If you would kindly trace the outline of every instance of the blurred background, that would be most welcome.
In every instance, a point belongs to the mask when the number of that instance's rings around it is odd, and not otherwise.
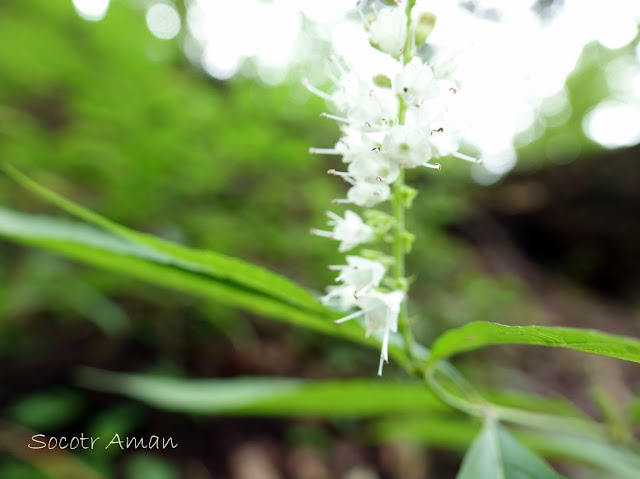
[[[335,279],[325,265],[342,263],[333,243],[308,234],[310,226],[323,227],[331,199],[344,196],[344,185],[323,173],[340,160],[308,155],[308,146],[331,147],[339,135],[336,125],[318,116],[327,106],[301,86],[303,76],[318,86],[327,85],[324,70],[328,53],[340,54],[357,69],[376,74],[385,60],[371,51],[350,1],[81,0],[0,0],[0,157],[53,190],[122,224],[188,245],[232,255],[276,271],[317,292]],[[408,180],[421,190],[408,222],[418,238],[409,262],[414,278],[411,307],[418,337],[427,344],[446,329],[479,319],[513,325],[540,324],[595,328],[638,337],[640,272],[640,48],[637,43],[640,7],[633,2],[459,0],[425,3],[439,18],[424,56],[455,56],[467,107],[465,152],[483,157],[484,165],[445,163],[442,174],[413,170]],[[362,436],[359,419],[336,421],[228,417],[198,418],[158,411],[121,397],[82,389],[73,379],[77,367],[87,365],[115,371],[162,373],[187,377],[281,376],[324,379],[374,376],[377,353],[339,340],[277,324],[248,314],[2,241],[0,253],[0,478],[54,478],[43,463],[65,459],[56,453],[38,457],[17,454],[10,446],[38,431],[49,436],[169,435],[184,446],[170,451],[80,451],[73,457],[105,478],[389,478],[454,477],[460,454],[428,448],[419,441],[384,441]],[[637,367],[564,351],[507,346],[478,352],[458,363],[478,384],[567,397],[601,420],[599,403],[610,402],[620,411],[633,408],[640,383]],[[0,175],[0,205],[20,211],[61,214],[7,178]],[[385,381],[407,379],[393,364],[385,368]]]

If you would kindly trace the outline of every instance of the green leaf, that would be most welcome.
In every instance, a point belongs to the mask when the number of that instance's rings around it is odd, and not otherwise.
[[[558,347],[607,356],[636,362],[640,362],[640,340],[630,337],[620,336],[589,329],[568,328],[562,327],[522,326],[508,326],[496,323],[486,322],[473,322],[459,328],[449,330],[442,335],[434,342],[428,363],[434,363],[439,360],[448,358],[454,355],[492,345],[505,344],[516,344]]]
[[[448,413],[452,410],[445,405],[429,390],[421,384],[364,380],[328,381],[309,381],[285,378],[267,378],[253,377],[225,379],[188,379],[141,374],[116,373],[89,368],[82,368],[77,376],[79,384],[92,389],[121,394],[159,408],[177,412],[208,415],[232,414],[255,416],[365,417],[389,413],[416,413],[439,414]]]
[[[640,456],[621,446],[609,443],[606,436],[594,438],[576,434],[522,430],[514,433],[518,440],[537,453],[551,459],[575,461],[603,471],[600,477],[626,479],[637,479],[640,468]],[[371,432],[377,442],[386,442],[402,440],[422,444],[426,446],[444,448],[455,450],[462,450],[470,444],[478,430],[475,424],[462,417],[456,418],[429,417],[391,418],[378,421],[372,426]]]
[[[637,479],[640,468],[640,456],[620,445],[613,444],[597,439],[565,434],[539,435],[530,433],[521,437],[526,444],[542,454],[551,458],[569,459],[586,464],[607,472],[607,474],[600,476],[610,479],[618,478],[623,479]]]
[[[516,439],[495,421],[487,421],[484,426],[479,436],[475,439],[465,457],[461,468],[456,479],[559,479],[563,477],[556,472],[540,458],[520,444]]]
[[[277,320],[374,347],[380,348],[379,337],[365,337],[363,326],[355,321],[339,325],[332,324],[340,315],[321,307],[315,311],[265,292],[264,288],[254,288],[247,284],[242,284],[229,278],[212,273],[206,268],[201,270],[174,258],[170,252],[157,250],[145,244],[136,242],[96,228],[71,221],[47,216],[23,214],[0,208],[0,236],[22,244],[38,247],[97,267],[131,276],[161,286],[192,294],[246,310]],[[400,338],[395,338],[389,349],[390,354],[400,363],[407,364],[408,360],[403,350]],[[417,347],[416,354],[426,356],[425,351]],[[263,276],[268,277],[268,271],[264,270]]]
[[[206,274],[227,282],[234,282],[242,287],[254,289],[264,294],[273,296],[285,302],[313,311],[326,311],[326,309],[304,289],[282,276],[262,268],[237,259],[213,252],[199,250],[172,243],[159,238],[129,229],[97,214],[65,198],[35,182],[10,165],[5,164],[4,169],[9,176],[26,188],[44,199],[54,204],[70,214],[106,230],[118,236],[147,247],[147,250],[153,250],[157,253],[165,253],[155,256],[165,262],[198,273]]]
[[[77,394],[73,392],[65,390],[35,394],[19,399],[10,405],[5,412],[5,415],[9,417],[21,425],[38,431],[45,432],[53,431],[66,425],[82,413],[83,405],[82,398]]]

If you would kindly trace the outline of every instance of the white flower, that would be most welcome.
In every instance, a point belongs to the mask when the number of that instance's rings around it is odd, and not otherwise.
[[[440,93],[440,88],[435,78],[431,69],[425,64],[415,60],[408,64],[397,74],[394,80],[393,85],[395,92],[402,96],[406,103],[412,105],[419,105],[428,100],[437,97]]]
[[[451,116],[448,112],[444,112],[432,119],[429,141],[432,151],[434,157],[438,158],[455,154],[459,147],[461,136],[459,128],[455,125]]]
[[[390,187],[386,184],[376,180],[372,181],[364,180],[356,181],[347,193],[347,200],[335,200],[339,203],[351,203],[365,207],[372,207],[382,202],[386,201],[389,197],[391,192]]]
[[[303,84],[309,91],[331,103],[345,116],[341,117],[327,114],[322,115],[326,117],[334,119],[341,123],[361,129],[366,126],[371,132],[373,127],[377,127],[388,124],[389,120],[397,113],[398,101],[394,93],[390,90],[378,88],[370,81],[366,81],[356,73],[349,71],[348,67],[342,64],[342,60],[332,58],[332,63],[338,71],[338,76],[329,73],[330,77],[336,88],[334,92],[330,94],[323,91],[310,84],[307,79],[303,79]]]
[[[376,19],[371,25],[369,29],[370,37],[370,42],[381,50],[394,56],[398,56],[402,51],[407,33],[407,20],[404,7],[391,7],[383,10],[379,13]]]
[[[397,100],[391,91],[379,89],[352,73],[345,73],[338,81],[338,89],[332,96],[332,100],[338,110],[345,113],[349,124],[354,124],[359,127],[364,127],[367,123],[371,125],[378,125],[383,123],[397,112]]]
[[[323,304],[333,307],[340,310],[348,310],[357,307],[358,305],[356,297],[356,287],[349,285],[342,285],[338,286],[327,286],[327,294],[321,297],[320,300]]]
[[[384,276],[386,269],[382,263],[370,260],[357,256],[347,256],[346,258],[348,265],[333,265],[328,268],[340,271],[340,275],[335,279],[342,282],[346,285],[354,287],[356,296],[364,293],[378,286]]]
[[[369,135],[365,134],[354,128],[348,126],[343,128],[344,135],[338,141],[333,148],[317,148],[313,147],[308,150],[312,154],[322,154],[343,156],[343,163],[349,163],[363,156],[369,156],[373,150],[377,145],[374,139]]]
[[[367,337],[374,332],[383,331],[383,336],[378,375],[381,375],[384,362],[388,362],[388,341],[390,332],[397,332],[399,314],[402,302],[406,294],[402,291],[394,291],[390,293],[380,293],[375,291],[371,291],[357,298],[357,303],[361,310],[339,319],[334,323],[341,323],[364,315],[366,332]]]
[[[353,177],[360,180],[376,181],[380,181],[387,184],[393,183],[397,178],[399,174],[399,168],[397,164],[392,161],[387,155],[382,154],[377,150],[373,155],[363,156],[350,163],[348,170]]]
[[[311,230],[313,234],[328,237],[340,241],[339,252],[346,252],[363,243],[370,242],[373,238],[373,230],[367,225],[363,221],[360,216],[352,211],[346,210],[344,218],[332,212],[326,212],[330,219],[328,224],[334,226],[333,232],[314,229]]]
[[[391,128],[383,141],[381,151],[401,168],[415,168],[419,166],[438,168],[438,165],[432,165],[427,162],[432,158],[431,148],[429,142],[429,133],[421,129],[411,128],[404,125],[398,125]]]
[[[340,172],[332,169],[327,172],[333,175],[342,177],[345,181],[351,184],[352,186],[347,193],[347,199],[334,199],[333,202],[337,204],[344,203],[348,203],[355,204],[359,206],[370,207],[385,201],[389,198],[391,192],[390,187],[386,184],[382,178],[374,177],[374,171],[370,174],[363,172],[366,176],[362,177],[358,177],[350,173],[344,172]],[[387,173],[391,171],[390,168],[383,170]]]

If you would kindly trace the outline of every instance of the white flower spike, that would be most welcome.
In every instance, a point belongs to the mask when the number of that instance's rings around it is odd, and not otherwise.
[[[405,228],[404,212],[417,192],[405,184],[405,170],[423,167],[440,170],[440,165],[435,159],[448,156],[474,162],[480,161],[458,152],[462,137],[456,121],[459,85],[451,75],[456,67],[453,62],[426,63],[415,54],[418,25],[412,11],[416,1],[384,0],[388,6],[376,11],[377,2],[362,2],[360,13],[369,32],[369,41],[375,48],[391,55],[397,61],[387,69],[382,65],[373,77],[363,77],[340,57],[331,57],[326,73],[333,84],[332,91],[324,92],[303,81],[308,90],[326,100],[334,111],[321,114],[325,118],[337,121],[342,136],[332,148],[311,148],[309,153],[341,156],[347,171],[328,170],[329,174],[340,178],[350,185],[345,198],[332,200],[336,204],[352,204],[369,210],[389,199],[393,216],[380,211],[372,211],[367,225],[357,213],[347,209],[343,217],[329,212],[331,231],[312,229],[312,233],[339,241],[339,252],[351,251],[366,243],[383,242],[392,245],[392,256],[373,250],[372,257],[388,259],[393,272],[385,283],[386,267],[383,263],[354,255],[346,256],[347,265],[329,267],[340,272],[336,280],[339,284],[330,287],[320,302],[344,310],[357,310],[335,322],[340,323],[363,316],[367,335],[380,332],[382,344],[378,374],[382,373],[383,364],[388,361],[388,346],[390,334],[398,331],[399,315],[403,315],[402,326],[409,322],[402,306],[407,294],[404,288],[409,282],[404,273],[405,256],[413,237]],[[363,12],[366,7],[373,11],[374,19],[371,23]],[[426,17],[432,29],[434,16]]]

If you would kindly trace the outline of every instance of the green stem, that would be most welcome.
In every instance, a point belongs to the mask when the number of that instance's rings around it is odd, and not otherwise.
[[[602,428],[590,421],[553,415],[520,410],[493,404],[481,397],[458,370],[449,363],[444,361],[420,371],[416,366],[419,360],[413,353],[414,340],[410,325],[406,298],[402,303],[398,321],[398,328],[404,340],[406,353],[410,361],[408,372],[424,379],[429,387],[446,403],[455,408],[472,416],[481,417],[487,420],[501,420],[531,427],[555,431],[571,431],[594,437],[602,437]],[[403,191],[405,187],[405,173],[402,168],[393,188],[393,209],[395,220],[393,251],[394,262],[393,275],[397,285],[407,291],[408,287],[405,275],[406,236],[405,223],[405,210],[406,206]],[[414,45],[411,16],[416,0],[407,0],[406,6],[407,22],[407,35],[400,60],[404,66],[413,59]],[[403,126],[408,106],[400,95],[398,95],[399,106],[398,111],[398,124]],[[436,377],[439,372],[462,394],[456,394],[440,383]]]
[[[401,169],[399,176],[394,184],[393,205],[395,221],[395,226],[393,247],[394,265],[393,276],[398,285],[406,285],[405,272],[405,242],[404,238],[405,228],[405,207],[402,196],[402,192],[404,185],[404,170]],[[409,359],[414,359],[412,354],[414,340],[410,325],[406,298],[402,302],[398,320],[398,329],[402,336],[404,341],[405,350]]]
[[[403,65],[406,65],[413,58],[414,36],[412,30],[412,21],[411,17],[413,9],[417,0],[408,0],[406,8],[407,24],[407,34],[404,47],[403,49],[402,58]]]
[[[394,265],[394,279],[398,285],[403,285],[407,291],[405,273],[405,257],[406,253],[405,244],[405,204],[403,196],[403,191],[405,184],[405,171],[401,168],[399,175],[393,186],[393,207],[395,222],[393,249]],[[401,305],[398,321],[398,329],[403,338],[406,353],[410,360],[416,362],[412,352],[414,341],[409,318],[406,298]],[[406,7],[407,23],[407,34],[401,60],[404,66],[411,60],[412,52],[411,15],[412,10],[417,0],[409,0]],[[399,104],[398,113],[398,125],[404,124],[406,111],[408,106],[400,95],[398,95]]]

